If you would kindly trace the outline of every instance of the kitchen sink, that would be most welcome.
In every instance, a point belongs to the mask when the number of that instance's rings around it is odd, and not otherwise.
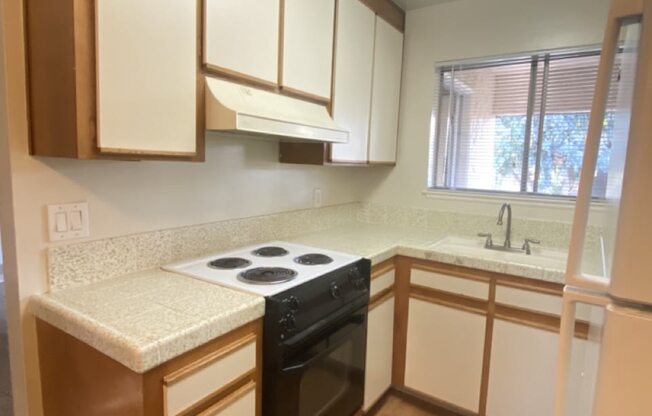
[[[485,248],[485,238],[479,238],[461,237],[455,236],[451,236],[441,239],[429,247],[443,253],[466,256],[482,259],[502,261],[519,264],[558,270],[565,270],[566,266],[567,252],[548,249],[540,247],[532,247],[530,255],[526,255],[525,252],[516,252],[492,250]]]

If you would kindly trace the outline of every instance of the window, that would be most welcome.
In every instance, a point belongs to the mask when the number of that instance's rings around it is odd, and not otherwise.
[[[587,50],[582,52],[544,53],[515,59],[453,65],[438,68],[439,87],[433,117],[433,142],[430,169],[430,187],[450,189],[492,191],[572,197],[577,193],[592,100],[599,61],[599,50]],[[613,105],[617,97],[615,89],[610,95],[607,114],[604,124],[593,194],[597,198],[604,198],[606,192],[614,125]],[[613,76],[618,77],[618,66]]]

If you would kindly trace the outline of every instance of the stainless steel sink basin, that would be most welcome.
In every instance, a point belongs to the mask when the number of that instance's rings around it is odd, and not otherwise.
[[[500,261],[545,268],[559,270],[565,270],[566,266],[567,252],[552,250],[540,247],[533,247],[530,255],[527,255],[523,252],[514,252],[491,250],[484,247],[485,239],[465,237],[450,236],[442,239],[431,245],[430,247],[444,253],[459,255],[482,259]]]

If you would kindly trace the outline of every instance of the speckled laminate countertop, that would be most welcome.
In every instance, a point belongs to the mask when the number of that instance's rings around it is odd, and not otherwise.
[[[30,307],[34,315],[86,343],[138,373],[142,373],[264,315],[264,298],[212,284],[178,274],[157,270],[149,270],[38,296],[31,298]]]
[[[512,261],[499,261],[488,256],[484,258],[461,255],[442,251],[431,246],[446,236],[435,233],[397,227],[359,223],[338,227],[323,231],[298,236],[288,241],[359,255],[370,259],[373,264],[377,264],[396,255],[400,255],[507,274],[534,279],[558,283],[563,283],[565,276],[564,270],[551,269]]]
[[[136,372],[142,373],[217,337],[264,315],[264,298],[212,284],[181,275],[160,270],[150,270],[32,297],[30,306],[34,315],[83,341]],[[430,246],[445,236],[421,231],[388,226],[355,223],[317,232],[297,236],[287,241],[355,254],[369,258],[375,265],[396,255],[402,255],[536,279],[563,283],[564,271],[547,269],[528,265],[453,254],[438,251]]]

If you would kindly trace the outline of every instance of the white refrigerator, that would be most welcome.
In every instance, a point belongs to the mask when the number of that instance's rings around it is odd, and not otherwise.
[[[555,400],[555,416],[652,416],[652,0],[612,0],[603,46],[575,212],[566,276],[559,348]],[[605,116],[613,117],[614,127],[607,190],[608,202],[599,204],[591,198]],[[588,274],[585,270],[588,256],[589,225],[591,215],[600,215],[602,228],[598,248],[601,273]],[[589,346],[578,352],[573,341],[576,312],[591,307]]]

